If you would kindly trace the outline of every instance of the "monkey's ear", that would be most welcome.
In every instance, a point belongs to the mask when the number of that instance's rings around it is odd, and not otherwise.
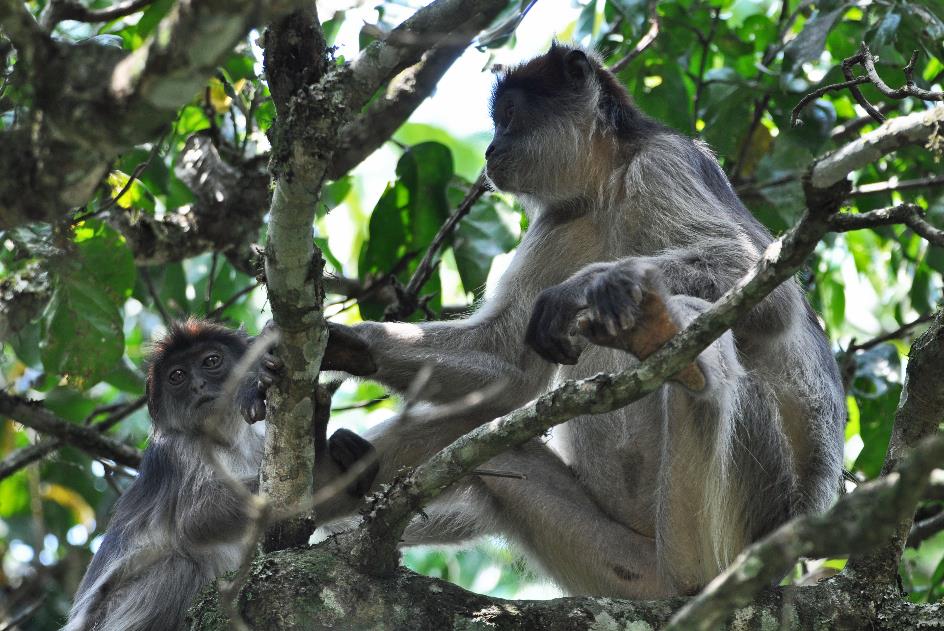
[[[565,55],[564,63],[565,73],[569,79],[576,83],[583,83],[592,74],[593,70],[591,63],[584,52],[580,50],[572,50]]]

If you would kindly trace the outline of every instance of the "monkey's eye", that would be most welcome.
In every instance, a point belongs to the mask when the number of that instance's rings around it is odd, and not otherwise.
[[[175,369],[169,374],[168,381],[173,385],[178,385],[184,381],[186,374],[182,369]]]
[[[214,368],[220,365],[221,361],[221,356],[218,354],[212,354],[203,359],[202,363],[204,367],[210,368]]]

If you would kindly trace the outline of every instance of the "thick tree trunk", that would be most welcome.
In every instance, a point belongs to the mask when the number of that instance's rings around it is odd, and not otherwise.
[[[346,560],[345,546],[330,540],[318,546],[276,552],[258,557],[237,605],[247,623],[256,631],[331,629],[411,630],[532,629],[569,631],[614,629],[640,631],[662,628],[687,599],[683,598],[638,602],[607,598],[571,597],[545,601],[511,601],[470,593],[450,583],[418,575],[402,567],[392,578],[380,579],[358,573]],[[891,590],[871,590],[840,575],[816,586],[773,589],[763,592],[752,605],[736,610],[721,628],[744,630],[798,630],[802,629],[865,630],[944,629],[944,604],[913,605]],[[193,631],[223,631],[231,627],[221,609],[215,588],[208,588],[191,609]]]

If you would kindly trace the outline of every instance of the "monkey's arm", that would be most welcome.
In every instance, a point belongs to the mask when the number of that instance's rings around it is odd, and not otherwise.
[[[539,361],[535,354],[524,346],[521,333],[526,315],[503,312],[489,319],[422,323],[362,323],[355,330],[367,340],[377,363],[378,371],[370,377],[399,392],[408,390],[424,366],[430,366],[432,371],[418,398],[435,403],[446,403],[500,383],[501,391],[491,391],[484,405],[494,415],[506,412],[537,396],[553,376],[554,369]]]
[[[180,496],[176,518],[176,527],[179,535],[188,542],[196,546],[236,541],[242,536],[248,523],[247,505],[242,498],[238,496],[224,483],[208,471],[208,476],[190,485]],[[241,481],[251,491],[255,491],[258,483],[255,477]]]

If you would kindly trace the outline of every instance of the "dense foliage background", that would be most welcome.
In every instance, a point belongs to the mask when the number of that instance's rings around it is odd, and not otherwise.
[[[0,387],[38,400],[71,423],[93,423],[141,398],[146,347],[172,317],[207,316],[256,332],[268,319],[264,288],[258,288],[249,256],[229,250],[158,265],[142,265],[120,228],[144,216],[165,217],[189,213],[196,196],[181,179],[185,142],[196,133],[210,138],[225,162],[242,167],[263,164],[274,110],[261,70],[261,52],[253,36],[242,44],[157,141],[120,156],[96,198],[58,224],[35,224],[0,232]],[[789,2],[726,0],[658,2],[659,36],[617,74],[644,110],[684,133],[700,137],[714,149],[745,203],[776,234],[793,224],[803,206],[800,176],[813,158],[873,127],[847,91],[832,91],[802,110],[799,126],[791,126],[791,111],[802,97],[819,86],[844,80],[839,65],[865,42],[880,59],[879,72],[893,87],[903,83],[902,68],[917,49],[917,85],[940,89],[944,83],[944,2]],[[651,27],[650,4],[630,0],[539,0],[514,34],[501,30],[464,56],[442,82],[439,92],[370,159],[326,188],[317,216],[317,241],[343,294],[328,294],[328,316],[343,323],[383,318],[391,274],[406,284],[437,231],[475,181],[483,164],[487,94],[463,86],[487,84],[491,65],[524,59],[546,48],[553,36],[595,49],[611,64],[618,62]],[[944,254],[901,226],[833,235],[821,244],[802,279],[848,380],[847,467],[856,480],[870,479],[879,473],[899,397],[909,339],[921,326],[901,328],[931,314],[941,300]],[[8,616],[43,599],[25,629],[56,629],[106,525],[111,505],[134,474],[65,446],[0,480],[0,615]],[[499,275],[525,226],[511,199],[487,193],[458,226],[422,295],[428,298],[411,318],[455,316],[481,297],[487,278]],[[855,174],[854,208],[864,212],[903,200],[918,201],[936,226],[944,228],[944,179],[939,145],[905,149]],[[547,597],[556,590],[535,580],[498,540],[464,550],[413,550],[404,555],[409,567],[493,595]],[[365,7],[356,2],[319,8],[340,63],[420,4],[399,0]],[[156,0],[134,15],[101,24],[61,21],[55,32],[61,38],[128,50],[140,46],[173,2]],[[944,599],[944,531],[907,550],[901,569],[902,584],[913,601]],[[396,404],[375,384],[347,382],[335,397],[332,425],[362,429],[391,414]],[[20,78],[16,56],[0,33],[0,127],[11,127],[35,97]],[[114,437],[143,448],[149,428],[146,412],[140,405],[108,432]],[[0,455],[6,459],[42,437],[5,418],[0,423]],[[868,85],[864,95],[892,116],[926,106],[918,100],[889,101]],[[32,296],[34,308],[18,320],[2,301]],[[944,509],[928,503],[920,514],[930,516]],[[27,3],[38,17],[45,2]],[[108,7],[108,0],[92,0],[91,8]],[[888,341],[867,342],[890,332]]]

